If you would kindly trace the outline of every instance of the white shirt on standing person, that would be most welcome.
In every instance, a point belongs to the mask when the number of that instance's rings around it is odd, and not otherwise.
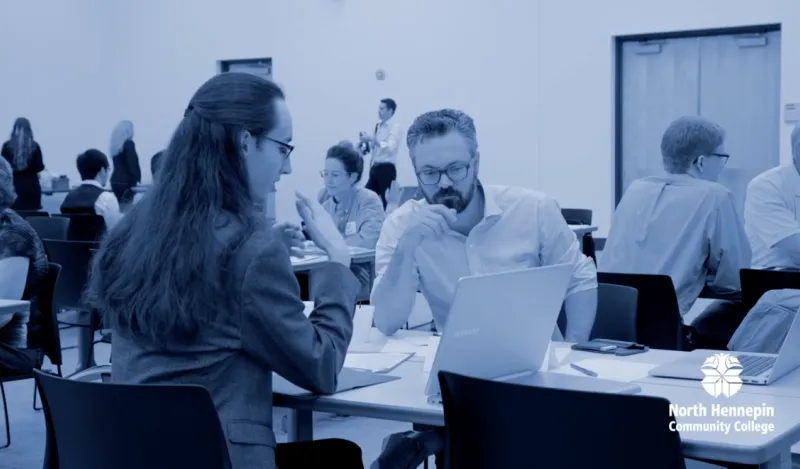
[[[371,159],[370,166],[379,163],[389,163],[396,164],[397,155],[400,144],[402,140],[402,132],[399,125],[394,121],[394,114],[396,109],[396,105],[394,101],[390,99],[383,99],[380,104],[378,113],[379,117],[379,121],[371,132],[362,132],[361,140],[369,143]]]

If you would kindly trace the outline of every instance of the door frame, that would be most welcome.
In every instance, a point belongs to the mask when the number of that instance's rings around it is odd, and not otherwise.
[[[630,42],[643,42],[670,39],[707,37],[712,36],[758,34],[764,34],[781,30],[781,23],[748,26],[668,32],[614,36],[614,125],[614,191],[615,195],[614,207],[618,206],[623,194],[623,180],[622,176],[623,166],[622,143],[623,132],[622,123],[622,115],[623,59],[623,44]]]

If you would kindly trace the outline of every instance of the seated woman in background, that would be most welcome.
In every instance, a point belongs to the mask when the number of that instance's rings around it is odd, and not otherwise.
[[[13,209],[33,211],[41,209],[41,187],[38,174],[45,169],[41,149],[36,141],[34,140],[30,122],[25,118],[17,118],[14,124],[10,139],[4,143],[0,152],[5,160],[9,162],[13,169],[14,185],[17,196]]]
[[[133,141],[134,129],[132,122],[128,121],[120,121],[112,131],[109,155],[113,161],[113,170],[111,176],[111,186],[120,206],[125,210],[133,201],[134,194],[131,189],[141,182],[141,173],[138,155]]]
[[[317,269],[316,308],[307,318],[290,262],[290,249],[303,244],[299,226],[269,227],[265,215],[258,210],[283,174],[291,174],[292,120],[281,90],[271,82],[251,74],[229,72],[212,77],[195,92],[160,162],[159,182],[105,238],[94,259],[86,300],[103,313],[103,325],[113,331],[112,381],[122,383],[180,383],[204,385],[212,396],[226,437],[233,469],[309,468],[318,467],[363,468],[360,447],[345,440],[321,440],[298,443],[276,444],[272,423],[272,381],[273,371],[299,386],[317,393],[334,393],[352,335],[356,294],[361,286],[350,270],[349,250],[330,217],[316,201],[298,194],[297,208],[313,241],[327,252],[330,261]]]
[[[330,148],[327,153],[325,161],[325,169],[321,171],[328,197],[322,202],[322,206],[332,217],[348,245],[363,248],[374,249],[378,239],[385,216],[381,199],[372,191],[356,185],[362,177],[364,162],[362,157],[352,143],[344,141]]]
[[[22,298],[31,302],[27,330],[27,346],[31,349],[41,348],[43,344],[43,319],[38,310],[37,300],[40,286],[48,273],[48,263],[43,244],[33,228],[11,208],[16,198],[12,168],[5,159],[0,159],[0,259],[12,257],[26,257],[29,261],[26,283]],[[12,321],[3,323],[0,316],[0,377],[14,373],[28,372],[35,366],[38,359],[37,354],[23,349],[25,344],[20,347],[20,337],[24,335],[24,323],[17,324],[13,318],[5,317]]]

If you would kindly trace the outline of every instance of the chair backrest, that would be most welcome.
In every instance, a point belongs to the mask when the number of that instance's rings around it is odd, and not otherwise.
[[[99,241],[106,232],[105,220],[102,216],[91,214],[62,214],[58,215],[54,215],[54,217],[65,217],[70,219],[67,236],[67,240],[82,241]]]
[[[592,225],[592,210],[588,209],[575,209],[567,208],[561,210],[562,215],[568,224],[579,225]]]
[[[597,393],[532,386],[477,379],[441,371],[439,375],[448,442],[448,466],[461,469],[551,467],[556,468],[600,467],[619,469],[685,469],[679,433],[667,430],[674,419],[669,413],[669,402],[663,398],[605,393]],[[531,433],[531,427],[547,429]],[[597,425],[602,425],[602,431],[598,431]]]
[[[55,286],[54,299],[54,307],[57,314],[62,309],[81,309],[83,304],[82,298],[88,276],[89,267],[91,260],[91,250],[98,248],[98,243],[94,242],[43,239],[51,262],[61,265],[61,273]]]
[[[598,283],[598,295],[597,310],[594,324],[589,339],[599,338],[633,342],[637,340],[636,327],[636,319],[638,296],[638,292],[635,288],[618,285]],[[558,319],[558,325],[563,335],[566,331],[567,319],[563,307]]]
[[[218,416],[210,395],[204,387],[191,385],[142,385],[110,384],[70,380],[36,371],[35,377],[41,395],[46,424],[49,428],[48,457],[51,468],[68,469],[103,469],[111,467],[118,469],[162,469],[182,467],[197,469],[214,469],[231,468],[225,439]]]
[[[6,258],[0,260],[0,299],[14,300],[18,300],[22,299],[26,284],[30,261],[27,257],[15,256]]]
[[[636,341],[655,349],[678,350],[683,350],[683,323],[673,282],[669,276],[662,275],[637,274],[598,272],[598,282],[631,287],[638,290],[637,312]]]
[[[58,264],[50,262],[48,266],[48,272],[40,288],[37,300],[37,307],[43,319],[44,328],[42,349],[53,365],[59,366],[63,365],[59,326],[57,315],[54,309],[54,297],[55,289],[62,267]]]
[[[59,217],[34,217],[26,219],[26,220],[41,238],[62,240],[67,239],[68,229],[70,222],[69,218]]]
[[[25,210],[17,210],[17,214],[24,218],[43,217],[49,217],[50,215],[47,211]]]
[[[740,278],[742,293],[742,302],[744,307],[749,311],[767,291],[785,289],[800,289],[800,272],[796,271],[766,270],[750,269],[740,269]]]

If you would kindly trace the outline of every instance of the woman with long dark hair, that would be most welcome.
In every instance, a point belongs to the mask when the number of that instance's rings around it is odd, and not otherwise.
[[[141,182],[141,172],[138,154],[133,140],[134,134],[134,127],[132,122],[123,119],[113,129],[110,142],[109,154],[113,162],[113,168],[110,180],[112,190],[122,209],[127,208],[133,201],[134,195],[132,188]]]
[[[282,174],[291,174],[292,122],[282,91],[273,83],[251,74],[225,73],[211,78],[196,91],[160,162],[159,177],[148,194],[106,236],[92,266],[86,301],[103,313],[104,326],[113,329],[112,381],[124,383],[194,383],[208,388],[220,415],[234,469],[328,467],[363,467],[359,446],[342,439],[276,445],[272,425],[272,371],[302,387],[318,393],[334,393],[352,333],[352,320],[359,283],[350,270],[349,250],[333,221],[317,201],[298,195],[297,208],[313,241],[328,253],[330,262],[320,268],[314,310],[307,318],[291,265],[290,250],[303,243],[299,227],[290,225],[268,226],[263,206]]]
[[[9,162],[13,170],[14,186],[17,194],[17,198],[12,209],[17,210],[41,210],[41,187],[38,174],[45,169],[41,148],[34,138],[31,125],[28,119],[21,117],[15,120],[9,140],[4,143],[0,152],[5,159]]]

